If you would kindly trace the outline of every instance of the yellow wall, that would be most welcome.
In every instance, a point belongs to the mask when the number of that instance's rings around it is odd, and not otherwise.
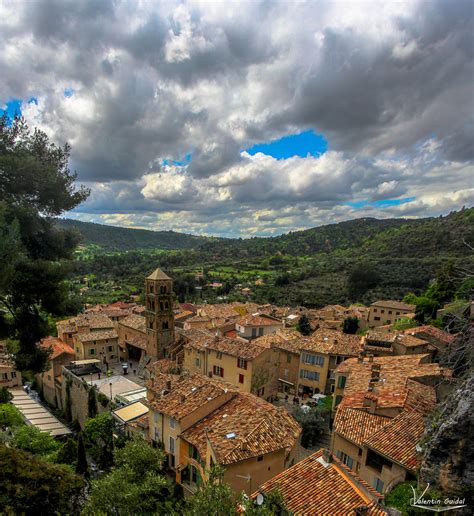
[[[306,386],[310,387],[314,390],[319,389],[319,392],[324,393],[326,388],[328,372],[329,368],[329,356],[318,353],[307,351],[301,350],[301,356],[299,365],[298,390],[301,385],[301,387]],[[324,358],[324,362],[322,366],[309,364],[304,362],[304,355],[305,353]],[[301,377],[301,370],[305,370],[319,373],[319,379],[314,381],[306,378]]]
[[[105,356],[108,363],[116,363],[119,361],[118,342],[118,338],[97,340],[95,345],[93,341],[82,343],[75,337],[74,348],[76,359],[80,360],[91,359],[96,359],[101,360]],[[91,349],[95,350],[95,354],[90,354]],[[112,346],[112,351],[109,351],[109,346]]]
[[[20,386],[22,385],[22,380],[21,373],[15,370],[15,368],[11,366],[4,366],[0,365],[0,387],[6,387],[8,388]]]
[[[395,485],[406,480],[408,471],[396,463],[392,463],[392,467],[383,466],[381,472],[378,471],[370,466],[367,466],[366,463],[368,448],[364,447],[359,474],[363,480],[373,487],[375,488],[374,479],[378,478],[384,482],[383,493],[390,491]]]
[[[368,324],[369,327],[375,327],[392,324],[397,320],[402,318],[407,315],[405,314],[412,313],[408,310],[398,309],[393,308],[381,307],[373,307],[371,306],[369,311]]]

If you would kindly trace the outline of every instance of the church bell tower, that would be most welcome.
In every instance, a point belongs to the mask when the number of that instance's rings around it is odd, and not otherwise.
[[[160,269],[156,269],[145,281],[146,305],[146,311],[147,355],[155,359],[167,358],[170,346],[174,343],[174,318],[173,305],[174,301],[173,288],[173,281]]]

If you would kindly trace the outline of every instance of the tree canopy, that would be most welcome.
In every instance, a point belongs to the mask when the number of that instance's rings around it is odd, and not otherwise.
[[[19,342],[19,348],[16,354],[17,367],[21,370],[41,371],[46,366],[47,352],[38,348],[35,344],[48,333],[47,313],[59,315],[67,314],[71,308],[65,279],[67,271],[66,260],[71,259],[73,250],[78,241],[78,234],[56,228],[54,218],[75,207],[87,198],[89,192],[83,187],[75,188],[76,175],[68,167],[70,148],[67,144],[61,148],[50,142],[46,134],[36,128],[32,133],[23,119],[15,118],[11,124],[5,115],[0,120],[0,306],[4,309],[0,313],[0,337],[16,338]]]

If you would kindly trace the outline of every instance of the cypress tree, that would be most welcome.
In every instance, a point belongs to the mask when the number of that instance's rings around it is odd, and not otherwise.
[[[81,475],[87,478],[89,475],[88,466],[85,448],[84,442],[83,438],[82,433],[79,433],[77,443],[77,456],[76,469],[76,473]]]

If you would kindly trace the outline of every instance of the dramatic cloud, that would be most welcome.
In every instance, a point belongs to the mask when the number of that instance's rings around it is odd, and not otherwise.
[[[0,5],[0,107],[13,99],[23,99],[22,112],[30,123],[43,129],[58,143],[69,141],[73,147],[72,164],[82,181],[92,188],[92,197],[70,216],[104,223],[230,235],[271,234],[359,216],[422,216],[441,213],[473,203],[474,151],[473,42],[474,11],[471,0],[390,2],[382,7],[379,2],[233,2],[171,1],[157,2],[40,0],[33,2],[2,1]],[[254,145],[312,129],[326,138],[330,150],[318,157],[318,152],[277,159],[270,154],[244,152]]]

